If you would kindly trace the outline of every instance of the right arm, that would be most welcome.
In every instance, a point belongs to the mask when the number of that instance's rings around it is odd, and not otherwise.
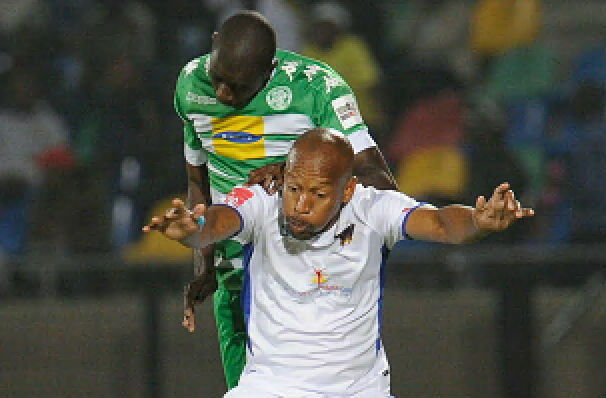
[[[242,219],[239,213],[234,209],[228,206],[222,205],[212,206],[209,208],[201,204],[195,206],[193,212],[187,209],[184,203],[179,199],[174,199],[172,203],[174,208],[169,209],[164,216],[153,216],[149,224],[143,226],[143,232],[149,232],[153,230],[159,231],[165,236],[170,239],[178,241],[188,247],[194,247],[201,248],[231,237],[240,231],[242,227]],[[198,219],[204,216],[204,224],[200,229]]]

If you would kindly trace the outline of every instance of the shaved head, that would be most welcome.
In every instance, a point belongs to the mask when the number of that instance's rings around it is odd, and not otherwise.
[[[307,131],[296,140],[287,157],[284,173],[284,184],[282,193],[283,205],[282,209],[287,226],[286,230],[293,236],[299,239],[308,239],[331,227],[337,220],[342,209],[351,199],[354,193],[357,180],[352,174],[354,154],[351,144],[343,134],[331,129],[318,128]]]
[[[217,51],[218,59],[227,67],[231,69],[244,68],[248,69],[253,68],[258,73],[265,73],[271,68],[276,49],[276,36],[274,30],[265,17],[254,11],[243,11],[235,14],[226,20],[219,29],[217,37],[213,45],[213,51]]]
[[[345,181],[351,177],[353,170],[354,154],[353,149],[347,138],[341,133],[334,130],[323,128],[316,128],[306,132],[297,139],[288,155],[286,163],[286,169],[294,167],[298,164],[304,163],[313,165],[315,169],[320,171],[340,182]]]

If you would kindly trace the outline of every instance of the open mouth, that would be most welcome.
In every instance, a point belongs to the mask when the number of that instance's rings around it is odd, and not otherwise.
[[[288,224],[292,232],[296,234],[300,234],[310,229],[310,228],[309,224],[297,219],[287,219]]]

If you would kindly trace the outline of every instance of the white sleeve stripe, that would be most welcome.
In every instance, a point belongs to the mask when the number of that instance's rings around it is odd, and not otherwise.
[[[195,150],[191,148],[184,142],[184,155],[187,162],[188,163],[194,166],[199,166],[207,162],[207,155],[205,151],[201,149],[199,150]]]
[[[356,154],[364,150],[373,147],[377,147],[375,142],[369,133],[367,128],[366,129],[358,130],[353,132],[347,136],[353,148],[355,154]]]

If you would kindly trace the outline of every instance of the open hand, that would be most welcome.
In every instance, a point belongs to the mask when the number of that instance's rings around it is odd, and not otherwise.
[[[510,188],[509,183],[501,183],[494,191],[490,199],[487,202],[484,196],[479,196],[476,201],[475,210],[473,217],[474,223],[478,229],[486,231],[501,231],[509,227],[515,220],[534,215],[534,210],[530,208],[522,208],[519,201],[515,199],[514,193]]]
[[[172,203],[174,207],[168,210],[164,216],[154,216],[149,223],[142,228],[142,232],[149,232],[153,230],[157,230],[169,238],[175,240],[180,240],[194,233],[199,230],[198,218],[205,214],[205,206],[200,204],[195,207],[193,212],[187,209],[183,201],[179,199],[174,199]]]
[[[249,179],[245,185],[247,186],[260,184],[268,194],[272,195],[278,191],[283,184],[283,173],[285,164],[283,161],[278,163],[271,163],[251,171],[249,174]]]

